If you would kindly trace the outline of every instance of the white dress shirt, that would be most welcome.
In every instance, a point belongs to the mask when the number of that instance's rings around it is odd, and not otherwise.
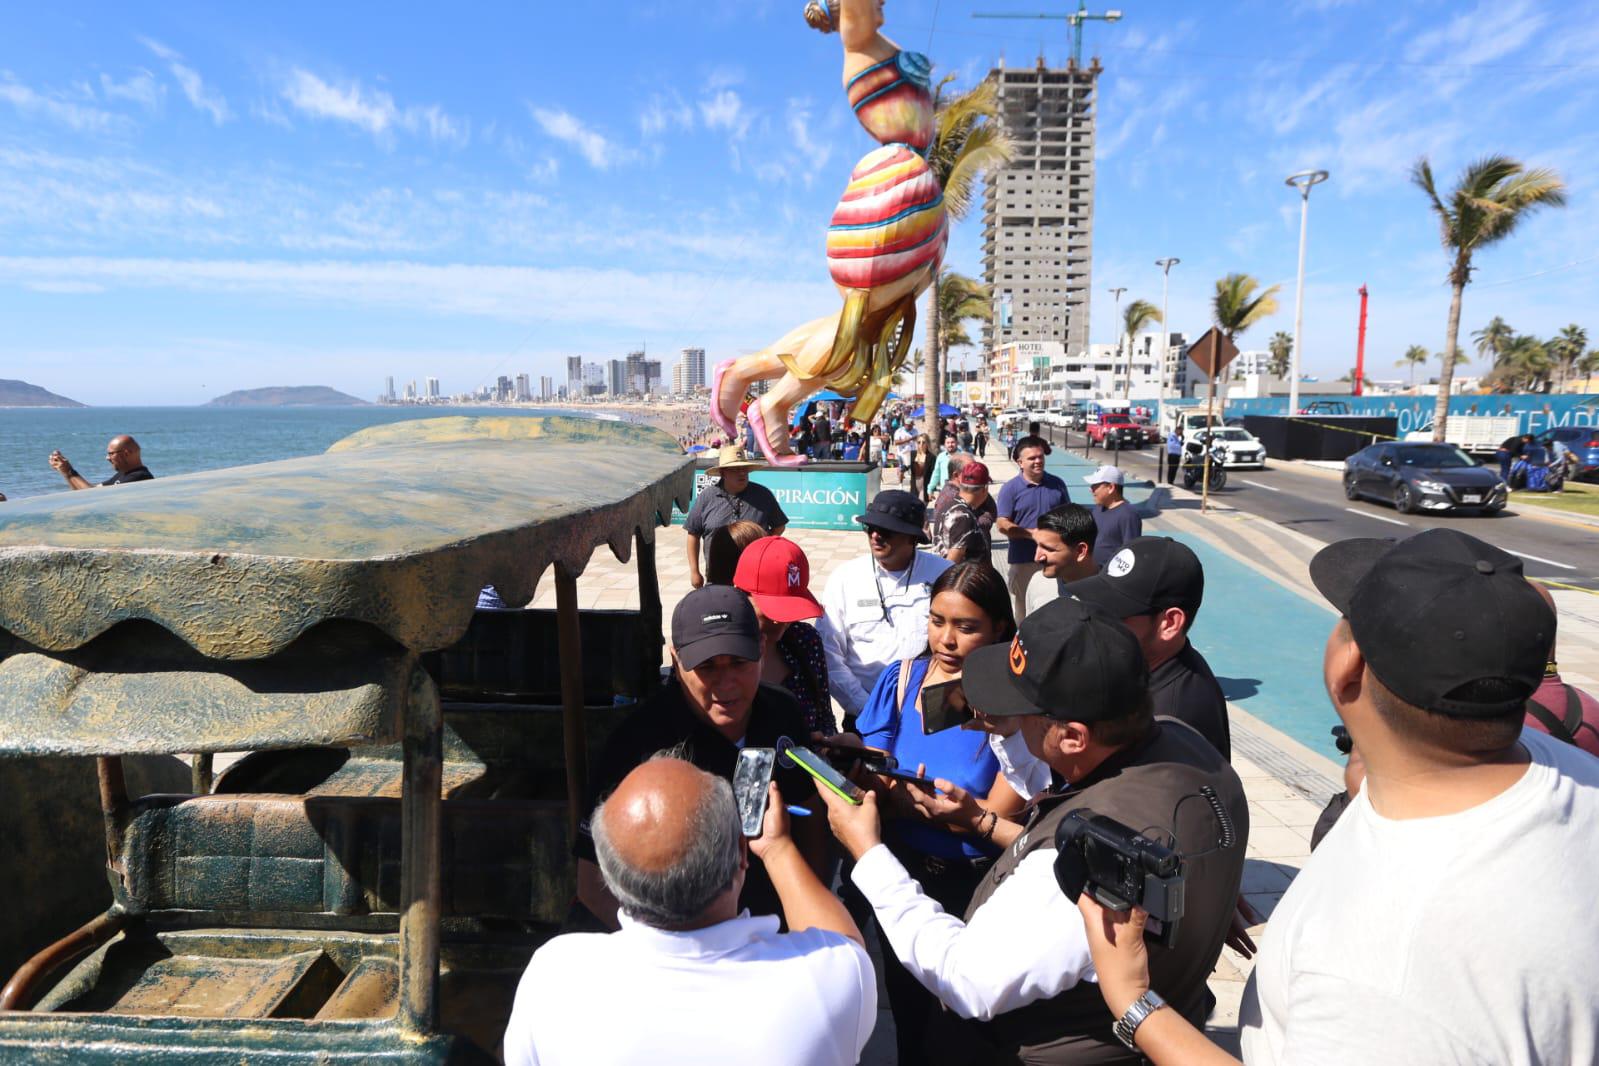
[[[859,859],[850,877],[868,900],[898,959],[935,997],[961,1017],[983,1020],[1058,994],[1085,980],[1096,980],[1080,912],[1058,887],[1053,870],[1056,850],[1044,847],[1029,855],[973,915],[970,925],[947,913],[921,889],[885,845],[878,844]]]
[[[621,930],[610,934],[567,934],[552,939],[535,953],[519,984],[504,1041],[506,1066],[605,1066],[646,1062],[656,1064],[805,1066],[856,1063],[877,1021],[877,985],[871,961],[864,948],[839,934],[815,929],[780,935],[776,916],[751,917],[747,914],[697,931],[667,931],[644,926],[621,914]]]
[[[823,640],[832,695],[851,716],[861,713],[880,674],[889,665],[921,655],[928,648],[927,626],[932,584],[951,564],[947,559],[917,550],[908,569],[893,572],[882,569],[870,554],[841,564],[830,576],[821,599],[825,614],[816,624]]]

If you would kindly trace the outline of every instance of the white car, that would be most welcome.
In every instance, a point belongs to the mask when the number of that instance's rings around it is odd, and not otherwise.
[[[1215,442],[1220,443],[1227,455],[1225,466],[1229,468],[1244,467],[1265,467],[1266,450],[1261,442],[1245,429],[1238,427],[1223,426],[1211,431],[1210,435]],[[1193,430],[1185,436],[1185,444],[1198,438],[1203,430]]]

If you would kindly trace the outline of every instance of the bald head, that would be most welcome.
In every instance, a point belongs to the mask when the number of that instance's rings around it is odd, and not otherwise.
[[[707,913],[717,902],[734,902],[742,885],[743,853],[735,804],[729,783],[671,755],[659,755],[631,771],[593,815],[592,828],[599,866],[607,886],[630,917],[653,927],[680,928],[703,924]]]
[[[118,473],[125,473],[135,469],[142,465],[141,450],[135,439],[128,435],[119,435],[108,441],[106,459]]]

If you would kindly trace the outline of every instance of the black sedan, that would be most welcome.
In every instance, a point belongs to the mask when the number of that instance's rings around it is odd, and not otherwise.
[[[1478,465],[1472,458],[1454,445],[1430,443],[1384,443],[1368,447],[1345,459],[1344,488],[1350,500],[1368,497],[1393,504],[1401,513],[1438,512],[1466,509],[1495,513],[1505,506],[1508,490],[1495,470]]]

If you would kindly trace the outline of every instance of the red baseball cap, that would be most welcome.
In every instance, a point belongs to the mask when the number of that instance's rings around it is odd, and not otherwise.
[[[956,479],[959,484],[976,487],[987,487],[991,482],[990,472],[984,463],[974,461],[969,463],[961,470]]]
[[[804,553],[796,543],[781,536],[767,536],[751,542],[740,555],[734,578],[734,586],[746,593],[765,616],[777,622],[793,622],[820,617],[825,612],[809,590],[809,564]]]

